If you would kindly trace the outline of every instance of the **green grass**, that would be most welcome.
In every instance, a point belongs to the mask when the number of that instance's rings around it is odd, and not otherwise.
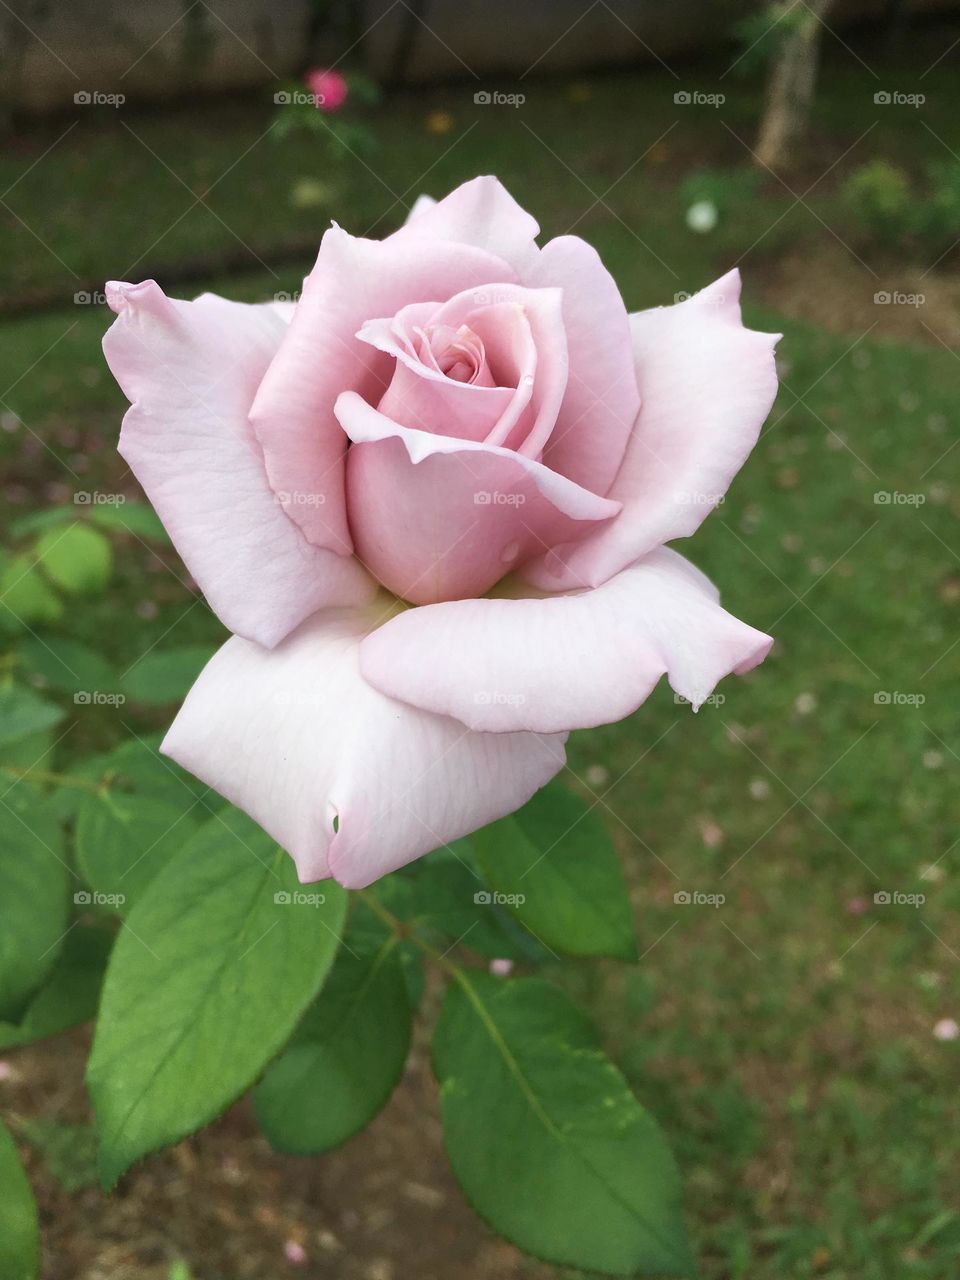
[[[684,1169],[691,1223],[708,1280],[827,1277],[831,1280],[949,1280],[960,1251],[960,1217],[955,1204],[958,1045],[932,1039],[936,1019],[958,1015],[958,702],[960,450],[955,443],[960,361],[942,346],[908,347],[828,333],[749,306],[753,284],[783,250],[829,234],[800,206],[743,263],[750,320],[781,330],[784,386],[759,445],[723,505],[684,550],[721,585],[727,607],[778,640],[764,668],[720,687],[725,701],[693,715],[663,687],[631,720],[571,739],[573,784],[597,795],[628,866],[644,955],[636,969],[593,968],[575,980],[640,1095],[667,1125]],[[719,274],[791,203],[771,182],[710,240],[685,231],[677,184],[696,169],[741,165],[743,149],[718,118],[683,119],[665,139],[662,163],[644,161],[621,180],[625,167],[675,120],[672,77],[655,72],[594,82],[586,104],[560,84],[531,84],[523,112],[474,110],[469,86],[404,100],[384,115],[378,177],[352,162],[336,177],[342,192],[334,208],[295,209],[285,194],[316,167],[312,140],[259,141],[211,192],[209,206],[260,254],[319,235],[331,214],[353,231],[392,225],[421,186],[436,193],[479,170],[495,170],[552,234],[574,227],[599,248],[631,306],[658,304]],[[136,491],[113,449],[123,401],[104,368],[97,344],[106,322],[101,308],[68,306],[2,326],[0,382],[8,432],[0,437],[11,515],[68,501],[77,488]],[[143,259],[160,265],[222,252],[237,242],[201,204],[167,230],[193,199],[116,118],[107,129],[82,122],[8,199],[85,285],[119,274],[157,238]],[[180,581],[184,573],[172,553],[123,538],[110,591],[69,614],[66,626],[124,667],[150,645],[215,640],[223,631]],[[211,185],[270,122],[267,109],[226,106],[126,121],[193,188]],[[818,106],[822,169],[874,121],[874,78],[853,62],[833,68]],[[0,293],[80,287],[51,252],[19,230]],[[907,111],[877,128],[838,171],[880,153],[914,166],[941,147]],[[296,287],[297,268],[210,282],[230,297],[253,298]],[[929,126],[955,145],[946,62],[928,77]],[[121,736],[110,709],[92,713],[59,752],[62,766],[80,749]],[[758,89],[730,78],[723,123],[752,138]],[[873,905],[877,890],[926,894],[923,907]],[[722,907],[673,904],[679,889],[725,894]],[[428,110],[450,109],[454,129],[439,138],[423,128]],[[875,503],[879,491],[924,495],[922,506]],[[878,691],[923,696],[923,704],[876,704]],[[137,727],[160,727],[170,716],[166,710],[136,714]],[[0,171],[11,182],[25,161],[7,158]],[[711,90],[710,74],[691,70],[689,82]],[[817,191],[824,217],[832,199],[830,182]],[[920,879],[931,862],[943,879]]]
[[[930,1038],[936,1019],[956,1013],[958,964],[956,806],[960,729],[956,700],[956,551],[957,461],[941,423],[960,388],[960,367],[948,353],[861,343],[856,363],[846,341],[787,324],[782,350],[793,366],[787,381],[801,393],[838,359],[801,408],[783,394],[760,443],[726,503],[687,546],[693,559],[722,586],[727,607],[777,637],[766,666],[721,688],[726,701],[693,715],[662,688],[631,722],[575,736],[570,758],[578,775],[597,763],[610,772],[599,791],[632,873],[644,957],[639,973],[592,989],[605,1011],[604,1024],[642,1095],[669,1120],[684,1165],[707,1276],[947,1277],[960,1240],[960,1216],[945,1217],[956,1154],[956,1047]],[[726,895],[722,907],[673,905],[678,888]],[[926,894],[923,907],[872,905],[879,890]],[[924,493],[923,507],[876,506],[878,490]],[[880,690],[922,695],[923,705],[876,705]],[[719,848],[708,848],[702,835],[710,823],[723,830]],[[921,880],[922,868],[937,861],[941,882]],[[847,910],[857,897],[871,901],[865,916]],[[905,390],[919,398],[908,414],[901,408]]]

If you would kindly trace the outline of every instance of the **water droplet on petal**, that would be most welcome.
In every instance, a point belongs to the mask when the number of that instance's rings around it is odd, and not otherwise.
[[[520,546],[518,541],[512,541],[503,548],[500,558],[502,562],[508,564],[516,560],[520,550]]]

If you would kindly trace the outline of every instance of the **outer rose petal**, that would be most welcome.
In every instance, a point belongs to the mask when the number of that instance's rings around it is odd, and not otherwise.
[[[744,329],[739,313],[740,273],[734,270],[692,298],[670,307],[652,309],[631,316],[641,402],[640,415],[609,496],[623,501],[624,509],[617,521],[574,546],[556,549],[524,573],[532,583],[551,591],[598,585],[658,545],[693,533],[720,499],[752,449],[776,395],[777,379],[772,347],[780,337]]]
[[[372,634],[361,645],[361,672],[379,690],[427,710],[456,717],[471,729],[492,732],[586,728],[618,720],[637,709],[665,673],[673,689],[698,708],[725,674],[746,672],[763,660],[774,641],[723,611],[708,580],[677,554],[663,547],[598,588],[581,593],[533,599],[482,599],[437,604],[398,615]]]
[[[482,594],[509,571],[511,566],[560,540],[566,541],[617,515],[620,505],[586,491],[533,459],[500,447],[406,428],[386,417],[350,391],[337,398],[336,412],[350,440],[348,497],[351,523],[359,556],[381,582],[402,598],[420,603]]]
[[[435,238],[482,249],[506,261],[521,275],[532,267],[539,253],[535,241],[540,229],[535,219],[521,207],[494,176],[481,176],[464,183],[438,202],[428,206],[423,204],[425,197],[420,197],[403,227],[388,238],[388,242],[412,236]]]
[[[263,459],[246,417],[255,391],[286,330],[286,321],[273,305],[254,306],[235,303],[207,294],[191,302],[168,299],[153,280],[138,284],[108,283],[107,298],[118,317],[102,341],[108,364],[132,404],[124,419],[119,449],[150,498],[180,554],[213,609],[229,629],[271,647],[317,608],[362,603],[372,596],[375,587],[358,564],[308,544],[277,501],[268,484]]]
[[[560,286],[563,291],[563,317],[569,357],[569,377],[558,420],[543,455],[546,465],[597,493],[608,494],[621,462],[640,407],[629,319],[618,288],[594,249],[576,236],[562,236],[547,243],[523,283],[535,287]]]
[[[522,805],[563,766],[565,735],[472,734],[457,721],[425,713],[383,696],[359,676],[359,641],[384,616],[383,598],[368,609],[332,611],[312,618],[272,653],[235,637],[227,642],[201,673],[163,743],[163,751],[251,815],[293,856],[303,883],[332,875],[349,889],[361,887],[433,849],[474,830]]]
[[[347,443],[332,411],[339,392],[354,388],[376,403],[387,386],[393,361],[354,336],[364,322],[374,317],[390,316],[405,305],[444,297],[473,287],[517,278],[504,261],[469,246],[394,235],[383,242],[354,238],[336,226],[325,233],[315,267],[306,280],[296,312],[255,396],[250,418],[263,450],[270,483],[276,492],[301,496],[287,508],[310,542],[348,556],[352,550],[344,503],[344,455]]]
[[[424,193],[418,196],[409,210],[404,225],[408,225],[423,213],[434,207],[437,203],[436,199]]]

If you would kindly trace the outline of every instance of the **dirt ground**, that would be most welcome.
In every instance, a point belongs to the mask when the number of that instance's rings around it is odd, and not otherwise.
[[[406,1075],[388,1105],[370,1127],[340,1149],[322,1158],[277,1157],[259,1134],[248,1103],[239,1104],[201,1134],[136,1166],[109,1198],[92,1186],[68,1195],[51,1174],[43,1155],[21,1145],[40,1205],[44,1249],[43,1280],[169,1280],[173,1263],[186,1262],[196,1280],[265,1280],[298,1275],[310,1280],[508,1280],[548,1280],[555,1272],[531,1262],[489,1232],[465,1202],[454,1181],[443,1150],[436,1095],[425,1044],[412,1052]],[[82,1080],[88,1036],[81,1031],[5,1056],[14,1075],[0,1084],[5,1111],[13,1116],[41,1114],[72,1125],[90,1120]]]
[[[873,336],[906,343],[942,345],[955,350],[960,344],[960,278],[951,254],[934,269],[906,263],[859,265],[840,243],[825,241],[764,263],[762,269],[752,277],[753,289],[766,306],[824,329],[857,337],[872,328]],[[888,302],[874,301],[877,296],[890,298]]]

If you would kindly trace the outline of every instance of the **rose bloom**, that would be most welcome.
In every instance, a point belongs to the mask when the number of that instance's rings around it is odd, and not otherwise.
[[[333,69],[313,68],[304,75],[304,83],[310,92],[316,96],[318,109],[327,112],[334,112],[342,106],[348,95],[348,82],[342,73]]]
[[[573,235],[537,247],[538,225],[492,177],[467,182],[438,203],[421,197],[404,227],[381,241],[356,238],[336,226],[327,231],[299,302],[246,305],[206,294],[192,301],[168,299],[154,281],[106,286],[116,320],[103,341],[108,363],[130,401],[119,445],[213,611],[234,634],[203,670],[164,741],[162,750],[255,819],[294,857],[302,882],[329,877],[356,888],[517,808],[562,768],[568,731],[613,722],[635,711],[662,677],[696,708],[727,673],[747,671],[765,658],[772,639],[726,613],[710,580],[665,543],[694,533],[747,457],[775,396],[774,338],[741,325],[736,271],[679,304],[629,314],[595,250]]]

